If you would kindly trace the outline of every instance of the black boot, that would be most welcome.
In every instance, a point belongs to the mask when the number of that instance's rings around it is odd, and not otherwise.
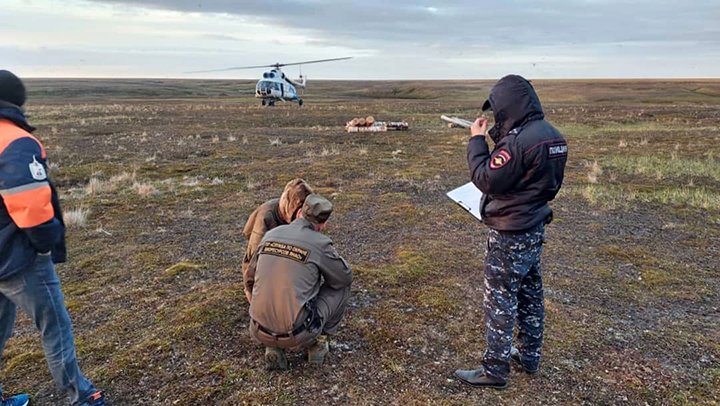
[[[497,389],[504,389],[508,386],[506,380],[494,377],[488,374],[483,367],[481,367],[475,370],[456,370],[455,375],[461,382],[476,387],[487,387]]]
[[[537,374],[540,368],[536,365],[534,368],[527,365],[522,362],[522,357],[518,349],[514,345],[511,349],[510,356],[512,360],[518,363],[522,368],[525,373],[532,375]]]

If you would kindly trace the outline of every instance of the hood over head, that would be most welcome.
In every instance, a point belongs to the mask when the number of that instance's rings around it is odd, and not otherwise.
[[[483,110],[493,109],[495,124],[490,130],[490,136],[496,144],[503,138],[513,129],[524,126],[528,122],[543,119],[544,115],[538,96],[529,81],[518,75],[507,75],[499,80],[492,88],[489,96],[483,106]]]
[[[27,131],[32,133],[35,129],[35,127],[31,126],[28,122],[23,109],[17,105],[0,99],[0,119],[4,119],[8,120],[12,122],[19,127]]]
[[[26,98],[26,89],[21,79],[11,72],[6,70],[0,70],[0,100],[13,104],[21,108],[25,104]]]
[[[295,214],[303,205],[307,197],[308,196],[314,193],[313,188],[302,179],[297,178],[288,182],[280,198],[278,210],[280,215],[285,222],[289,224],[294,220]]]

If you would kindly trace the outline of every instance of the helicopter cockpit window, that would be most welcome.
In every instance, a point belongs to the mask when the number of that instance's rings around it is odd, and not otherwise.
[[[261,93],[270,94],[273,90],[280,91],[279,83],[271,81],[266,81],[262,80],[264,81],[259,81],[256,87],[256,90]]]

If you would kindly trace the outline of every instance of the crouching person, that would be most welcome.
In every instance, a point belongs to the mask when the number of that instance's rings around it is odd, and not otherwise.
[[[327,221],[333,210],[332,204],[321,196],[313,194],[309,196],[291,224],[278,227],[266,233],[250,262],[244,283],[246,288],[252,292],[250,310],[250,334],[266,347],[265,356],[268,370],[287,369],[288,365],[284,350],[289,349],[307,350],[309,363],[322,364],[329,350],[327,335],[336,333],[349,297],[352,273],[347,263],[336,251],[331,240],[321,232],[327,228]]]
[[[247,239],[247,243],[246,252],[242,261],[242,270],[245,278],[250,261],[257,249],[266,232],[267,232],[278,226],[289,224],[295,219],[297,214],[303,205],[307,196],[313,193],[313,189],[302,179],[294,179],[287,183],[280,198],[271,199],[258,207],[249,217],[243,229],[243,234]],[[246,289],[245,292],[248,301],[250,301],[252,292]]]

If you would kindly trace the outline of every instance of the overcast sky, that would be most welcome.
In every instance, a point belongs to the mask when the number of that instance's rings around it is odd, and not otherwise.
[[[508,73],[519,73],[531,78],[700,77],[720,77],[720,0],[555,0],[475,1],[373,0],[357,1],[321,0],[137,0],[2,0],[0,34],[0,68],[13,70],[22,77],[155,77],[258,78],[263,70],[247,70],[185,76],[185,71],[351,56],[353,60],[303,66],[303,72],[313,79],[468,79],[497,78]],[[298,67],[287,67],[287,72],[296,77]]]

